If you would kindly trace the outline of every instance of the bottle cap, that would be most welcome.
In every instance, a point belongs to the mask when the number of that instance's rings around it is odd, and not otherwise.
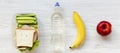
[[[60,6],[58,2],[56,2],[55,7],[59,7]]]

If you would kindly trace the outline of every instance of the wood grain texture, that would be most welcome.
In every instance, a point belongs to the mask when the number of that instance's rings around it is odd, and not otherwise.
[[[12,23],[12,18],[16,16],[14,15],[17,13],[35,13],[37,16],[39,20],[40,29],[40,33],[39,37],[41,42],[39,48],[34,52],[39,53],[49,53],[51,52],[50,43],[50,36],[51,38],[50,31],[50,18],[52,14],[54,5],[56,1],[60,2],[61,7],[64,9],[64,17],[66,21],[65,22],[66,26],[65,39],[65,53],[119,53],[120,51],[120,32],[119,34],[120,26],[119,28],[120,24],[120,1],[118,0],[0,0],[0,35],[0,52],[5,53],[19,53],[17,49],[16,49],[12,40],[12,33],[11,29]],[[73,42],[75,40],[76,34],[77,32],[73,21],[72,14],[73,11],[78,11],[86,25],[87,33],[86,41],[83,47],[74,50],[70,50],[69,47]],[[96,31],[96,25],[102,20],[107,20],[111,22],[112,24],[112,32],[108,38],[106,39],[101,38],[101,37]]]

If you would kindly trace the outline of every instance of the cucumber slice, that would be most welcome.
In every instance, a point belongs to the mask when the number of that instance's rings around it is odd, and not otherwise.
[[[20,28],[24,25],[20,24],[17,24],[19,25],[16,27]]]
[[[17,23],[20,24],[36,24],[36,21],[32,20],[17,20]]]
[[[20,20],[36,20],[36,18],[34,17],[18,17],[15,19]]]
[[[15,17],[36,17],[36,15],[32,13],[25,13],[23,14],[19,14]]]
[[[35,26],[33,27],[37,29],[38,27],[38,25],[32,25]]]

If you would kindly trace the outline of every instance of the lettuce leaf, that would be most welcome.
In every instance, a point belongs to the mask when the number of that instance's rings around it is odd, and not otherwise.
[[[33,46],[31,47],[29,47],[24,50],[19,50],[22,52],[27,51],[25,50],[31,51],[38,47],[39,46],[39,42],[41,41],[37,40],[33,43]]]
[[[33,44],[33,46],[29,48],[26,49],[30,51],[33,50],[39,46],[39,40],[36,40]]]

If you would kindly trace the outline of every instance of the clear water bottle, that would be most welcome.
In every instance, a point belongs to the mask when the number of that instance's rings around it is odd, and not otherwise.
[[[51,30],[52,28],[51,33],[51,37],[52,49],[54,53],[63,53],[64,49],[65,51],[64,46],[64,19],[62,15],[62,10],[58,2],[55,4],[55,7],[53,15],[52,13],[51,22]]]

